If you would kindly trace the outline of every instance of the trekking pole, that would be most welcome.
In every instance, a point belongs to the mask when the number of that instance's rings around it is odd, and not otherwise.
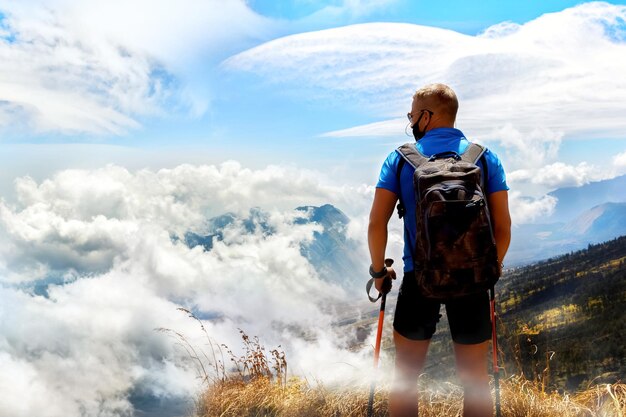
[[[496,326],[495,299],[495,287],[493,287],[489,290],[490,296],[490,307],[492,326],[492,339],[493,361],[492,366],[494,378],[495,395],[495,399],[496,417],[501,417],[500,391],[499,388],[499,375],[497,343]]]
[[[366,289],[370,301],[375,302],[382,296],[379,313],[378,324],[374,355],[374,376],[371,383],[368,404],[368,410],[367,417],[373,417],[373,404],[376,382],[376,375],[378,366],[384,319],[384,315],[386,300],[386,293],[379,293],[378,298],[374,299],[368,294],[374,281],[373,277],[367,284]],[[389,259],[385,259],[385,267],[391,267],[393,263],[393,259],[387,258]]]

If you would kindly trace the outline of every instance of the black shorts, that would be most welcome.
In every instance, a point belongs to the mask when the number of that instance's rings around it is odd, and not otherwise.
[[[395,330],[404,337],[414,340],[429,340],[435,332],[436,326],[441,316],[439,312],[441,303],[445,304],[452,338],[455,343],[464,344],[475,344],[483,342],[491,338],[491,325],[489,297],[487,291],[452,300],[444,301],[429,299],[422,296],[418,290],[414,272],[405,272],[398,297],[393,324]]]

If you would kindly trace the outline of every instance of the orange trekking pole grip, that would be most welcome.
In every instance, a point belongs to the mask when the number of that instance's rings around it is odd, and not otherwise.
[[[383,326],[386,301],[386,293],[382,293],[382,298],[380,293],[378,298],[381,298],[381,302],[379,314],[377,331],[374,354],[374,376],[371,383],[368,404],[368,417],[373,417],[373,404],[376,382],[376,375],[379,361]],[[371,279],[367,286],[367,291],[370,301],[376,302],[378,300],[373,298],[369,295],[369,291],[374,281]],[[385,267],[392,267],[394,260],[389,258],[385,260]]]

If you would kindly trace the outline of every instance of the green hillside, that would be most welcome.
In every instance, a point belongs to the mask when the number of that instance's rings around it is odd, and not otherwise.
[[[587,249],[547,260],[533,265],[508,271],[499,284],[497,290],[501,324],[499,331],[501,335],[501,350],[511,371],[522,371],[526,377],[545,381],[546,386],[570,389],[584,388],[588,383],[613,382],[624,379],[626,372],[626,270],[623,265],[626,258],[626,236],[596,245],[590,245]]]

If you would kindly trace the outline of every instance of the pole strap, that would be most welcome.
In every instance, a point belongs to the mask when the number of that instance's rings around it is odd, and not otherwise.
[[[381,297],[382,295],[383,294],[379,293],[377,298],[373,298],[370,294],[370,291],[374,283],[375,279],[373,278],[372,278],[367,282],[366,287],[366,292],[369,299],[372,303],[373,303],[377,302]]]

